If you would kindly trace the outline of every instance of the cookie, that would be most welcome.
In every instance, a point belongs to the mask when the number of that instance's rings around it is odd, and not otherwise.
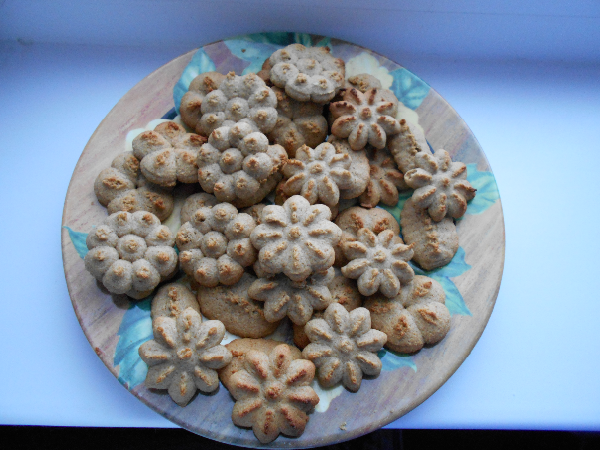
[[[293,359],[289,346],[284,344],[276,347],[268,356],[261,352],[250,351],[246,356],[243,368],[232,376],[230,382],[231,387],[230,392],[236,401],[232,414],[234,424],[241,427],[252,427],[254,434],[262,444],[274,441],[280,433],[292,437],[298,437],[303,433],[309,419],[308,414],[314,410],[314,406],[319,403],[319,398],[314,390],[309,386],[314,378],[315,368],[313,363],[304,359]]]
[[[396,236],[400,234],[400,227],[397,221],[390,213],[383,209],[379,208],[366,209],[361,207],[351,207],[339,214],[335,221],[342,231],[342,237],[339,243],[334,247],[336,255],[335,264],[338,268],[349,263],[343,252],[343,243],[349,240],[355,240],[357,232],[360,228],[367,228],[377,234],[385,230],[392,230]]]
[[[358,290],[355,281],[343,276],[339,268],[334,267],[334,276],[328,286],[333,302],[339,303],[349,312],[361,306],[363,301],[363,297]],[[304,325],[299,325],[293,324],[293,336],[294,344],[302,349],[310,343],[304,331]],[[311,319],[323,317],[325,310],[314,311]]]
[[[399,199],[399,194],[398,190],[407,190],[408,186],[404,180],[404,176],[398,169],[391,155],[387,149],[375,149],[368,151],[369,162],[370,166],[370,178],[365,192],[359,196],[360,205],[366,208],[373,208],[380,202],[389,206],[396,206]]]
[[[182,98],[179,110],[183,122],[197,133],[202,134],[201,120],[202,116],[201,106],[207,94],[217,89],[224,79],[224,75],[217,72],[208,72],[199,75],[193,79],[189,86],[188,90]]]
[[[140,161],[141,173],[151,182],[160,186],[173,187],[178,181],[184,183],[198,183],[198,167],[196,161],[200,147],[206,142],[206,138],[197,134],[187,133],[182,126],[172,121],[162,123],[155,127],[154,131],[146,131],[137,136],[132,143],[133,153]]]
[[[212,132],[207,143],[202,146],[198,154],[198,177],[203,190],[214,195],[220,202],[228,202],[238,207],[246,207],[259,202],[272,190],[280,179],[279,169],[287,159],[287,153],[280,145],[270,145],[266,136],[259,132],[254,132],[248,124],[242,123],[232,127],[224,127],[218,128]]]
[[[140,174],[139,161],[131,152],[126,152],[117,156],[112,162],[111,167],[101,171],[94,183],[94,191],[100,203],[106,207],[109,215],[121,211],[132,213],[139,211],[146,211],[155,215],[162,221],[166,220],[173,211],[174,203],[173,195],[170,190],[150,183]]]
[[[351,159],[349,155],[342,153],[336,153],[335,147],[328,143],[323,143],[313,149],[305,145],[297,150],[295,159],[288,159],[282,170],[286,180],[282,187],[283,193],[288,196],[301,195],[312,204],[319,202],[331,207],[339,203],[341,189],[354,189],[354,181],[350,171]]]
[[[340,382],[351,392],[357,392],[362,382],[363,374],[373,377],[377,377],[381,370],[382,364],[376,353],[386,344],[387,336],[382,332],[371,328],[370,314],[368,310],[361,307],[349,312],[338,303],[332,303],[325,312],[323,319],[312,319],[304,328],[311,343],[305,347],[302,353],[303,357],[312,361],[318,369],[317,376],[320,384],[326,387],[331,387]]]
[[[287,95],[298,101],[310,101],[320,104],[326,104],[332,99],[343,85],[345,74],[345,65],[344,61],[331,55],[329,47],[306,47],[300,44],[292,44],[273,53],[263,64],[263,70],[268,71],[271,82],[276,86],[284,88]]]
[[[230,382],[231,376],[243,368],[245,357],[250,351],[257,351],[269,355],[277,345],[287,345],[281,342],[269,339],[258,339],[240,338],[232,341],[225,346],[231,351],[233,357],[230,363],[218,371],[220,380],[229,391],[232,388]],[[293,346],[289,346],[291,357],[294,359],[300,359],[302,356],[301,351]]]
[[[276,124],[278,115],[276,110],[277,100],[275,93],[267,86],[263,80],[254,73],[239,76],[230,71],[224,78],[217,89],[213,90],[205,96],[200,107],[202,114],[199,123],[201,135],[207,136],[219,127],[226,126],[230,127],[242,122],[250,126],[253,131],[259,131],[266,134],[272,131]]]
[[[328,129],[328,125],[323,113],[323,106],[312,102],[300,102],[289,97],[282,88],[274,87],[272,89],[277,98],[277,110],[278,116],[276,124],[273,130],[266,134],[270,141],[283,147],[290,158],[295,157],[296,150],[304,145],[314,148],[326,140]]]
[[[411,281],[414,276],[414,272],[408,262],[413,256],[412,247],[404,244],[401,238],[389,230],[383,231],[377,235],[367,228],[360,228],[357,233],[356,241],[347,241],[344,245],[344,254],[350,261],[347,265],[341,268],[343,275],[349,278],[357,279],[357,285],[360,293],[365,296],[370,296],[379,291],[387,297],[393,297],[397,295],[401,287]]]
[[[198,287],[197,298],[203,315],[209,319],[220,320],[229,332],[239,337],[252,338],[262,338],[272,333],[276,330],[278,323],[269,323],[264,316],[264,304],[253,300],[248,297],[248,290],[250,286],[257,278],[245,272],[238,283],[232,286]]]
[[[442,340],[446,335],[451,325],[450,314],[445,304],[445,294],[443,288],[437,281],[425,276],[415,276],[412,282],[402,287],[399,295],[393,298],[387,298],[381,295],[375,295],[366,299],[364,306],[370,311],[372,326],[386,334],[388,338],[385,347],[391,350],[402,353],[413,353],[420,350],[424,345],[432,345]]]
[[[84,259],[86,269],[112,294],[125,294],[135,299],[140,299],[150,295],[156,286],[172,276],[177,271],[177,254],[173,248],[174,237],[168,227],[161,225],[159,219],[151,213],[140,211],[135,213],[120,212],[113,214],[88,234],[86,243],[89,250]]]
[[[258,278],[250,287],[248,293],[249,297],[255,300],[264,302],[265,319],[270,322],[277,322],[288,316],[295,325],[305,325],[312,316],[314,310],[323,310],[333,301],[328,285],[334,277],[334,269],[330,268],[327,272],[314,274],[305,281],[297,282],[291,280],[284,275],[280,275],[270,278]]]
[[[185,201],[180,211],[181,225],[191,220],[195,211],[202,207],[210,207],[214,206],[220,202],[212,195],[207,193],[201,192],[189,196]]]
[[[400,132],[388,140],[388,148],[393,156],[401,172],[405,173],[416,167],[415,162],[415,157],[419,152],[423,152],[427,154],[432,154],[427,142],[419,127],[411,126],[412,125],[403,118],[400,122]]]
[[[328,139],[329,143],[334,146],[337,154],[346,154],[351,158],[350,170],[352,182],[351,187],[344,189],[340,189],[340,199],[345,200],[359,197],[365,190],[370,177],[370,169],[369,160],[364,149],[356,151],[351,149],[350,145],[346,139],[341,139],[331,135]]]
[[[296,195],[286,201],[283,206],[273,205],[266,206],[263,210],[261,218],[262,223],[255,228],[250,237],[255,248],[259,250],[258,259],[263,270],[272,275],[283,273],[294,281],[302,281],[308,278],[311,274],[328,270],[333,264],[335,257],[333,246],[337,244],[341,236],[341,230],[330,221],[331,213],[328,207],[324,205],[312,205],[303,197]]]
[[[451,218],[445,218],[438,222],[434,221],[425,210],[417,207],[412,199],[408,199],[405,203],[401,212],[401,224],[404,241],[413,246],[414,255],[412,260],[425,270],[431,270],[448,264],[453,258],[459,247],[459,240],[455,224]]]
[[[203,207],[195,211],[190,221],[182,225],[177,234],[176,241],[179,251],[179,261],[184,272],[191,276],[202,286],[213,287],[219,284],[230,285],[237,283],[244,273],[244,268],[250,266],[255,262],[257,254],[249,238],[256,225],[251,216],[241,213],[232,205],[227,203],[221,203],[211,207]]]
[[[474,198],[476,191],[467,180],[467,169],[465,164],[461,162],[452,162],[450,155],[447,151],[440,149],[432,155],[421,153],[415,156],[415,168],[406,173],[405,180],[408,185],[415,190],[412,196],[412,200],[417,207],[427,210],[432,219],[437,222],[441,221],[444,217],[461,218],[467,211],[467,202]]]
[[[198,389],[205,393],[213,392],[219,388],[219,382],[217,370],[230,363],[232,356],[230,350],[220,344],[225,334],[225,328],[221,322],[212,320],[203,322],[200,314],[191,308],[187,308],[175,318],[171,317],[158,317],[153,320],[153,339],[142,344],[138,351],[141,358],[149,367],[145,381],[145,386],[149,388],[167,390],[172,399],[180,406],[186,406]]]
[[[353,151],[364,148],[367,144],[379,149],[385,147],[388,136],[400,133],[400,125],[393,115],[395,105],[391,102],[382,101],[376,87],[363,93],[353,88],[344,92],[342,101],[330,104],[329,108],[334,120],[331,129],[332,134],[341,138],[347,138]]]
[[[152,319],[159,317],[173,317],[175,318],[188,308],[191,308],[200,314],[199,304],[196,299],[196,295],[190,291],[187,287],[179,283],[171,283],[163,286],[157,291],[152,300],[151,305],[151,315]]]
[[[250,215],[256,223],[258,226],[261,222],[260,217],[261,217],[262,211],[267,204],[262,203],[260,203],[240,210],[241,213],[244,213]]]

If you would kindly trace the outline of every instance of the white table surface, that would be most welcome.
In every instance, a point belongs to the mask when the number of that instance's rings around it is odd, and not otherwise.
[[[479,61],[411,57],[402,59],[386,54],[422,78],[447,99],[469,125],[485,151],[497,179],[505,215],[506,237],[506,261],[501,289],[491,318],[477,346],[455,374],[426,402],[390,425],[399,428],[488,428],[600,430],[600,342],[597,335],[600,306],[599,242],[600,148],[600,65],[591,63]],[[157,427],[175,426],[142,404],[119,384],[90,347],[73,312],[64,277],[60,241],[61,216],[68,183],[79,156],[92,132],[124,93],[150,72],[193,47],[185,45],[162,48],[78,45],[23,44],[0,42],[0,192],[3,199],[0,225],[1,267],[0,386],[0,424]]]

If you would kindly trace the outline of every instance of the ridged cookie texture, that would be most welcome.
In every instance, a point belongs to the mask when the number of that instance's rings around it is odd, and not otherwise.
[[[342,59],[332,57],[329,47],[306,47],[300,44],[292,44],[273,53],[263,64],[263,70],[269,71],[270,80],[274,85],[284,89],[290,97],[299,101],[312,101],[319,104],[326,104],[331,100],[343,85],[345,74],[345,64]]]
[[[173,211],[174,203],[173,196],[170,190],[150,183],[140,174],[139,160],[130,152],[126,152],[117,156],[112,162],[111,167],[102,170],[96,179],[94,185],[94,191],[100,203],[107,208],[109,215],[120,211],[132,213],[138,211],[146,211],[155,215],[162,221],[166,220]]]
[[[325,142],[313,149],[305,145],[297,150],[295,158],[287,161],[282,170],[284,175],[287,179],[282,188],[283,192],[288,196],[299,194],[308,200],[311,205],[320,202],[331,207],[339,203],[341,189],[352,189],[354,180],[350,171],[351,159],[348,154],[338,153],[333,145]]]
[[[323,319],[312,319],[304,328],[311,343],[303,349],[303,357],[313,361],[318,370],[317,375],[320,383],[325,387],[330,387],[341,381],[348,390],[355,392],[359,390],[364,375],[375,377],[379,375],[383,364],[376,354],[386,342],[387,338],[383,332],[371,328],[371,321],[369,311],[361,307],[349,312],[344,307],[337,303],[333,303],[327,308]]]
[[[402,353],[413,353],[420,350],[423,346],[435,344],[443,339],[449,331],[451,323],[450,314],[445,304],[445,294],[441,285],[436,281],[428,277],[416,275],[412,282],[402,287],[398,296],[391,298],[378,295],[367,298],[364,305],[370,312],[371,316],[372,326],[386,334],[388,339],[385,347],[391,350]]]
[[[426,211],[416,206],[412,199],[407,199],[401,212],[401,223],[403,236],[406,243],[413,245],[414,256],[412,260],[425,270],[431,270],[448,264],[453,258],[459,247],[459,240],[455,224],[451,218],[445,218],[438,222],[434,221]]]
[[[415,156],[421,152],[428,154],[432,154],[425,137],[419,128],[408,122],[403,118],[400,122],[400,132],[388,140],[388,148],[392,154],[401,172],[405,173],[416,167]]]
[[[354,279],[358,279],[357,283],[360,294],[367,296],[372,295],[379,291],[387,297],[393,297],[397,295],[402,285],[409,283],[414,278],[414,271],[407,262],[413,257],[412,246],[404,245],[402,239],[389,230],[383,231],[377,235],[367,228],[363,228],[357,231],[357,241],[349,241],[344,244],[344,252],[350,262],[341,269],[344,276]]]
[[[345,89],[350,89],[354,88],[365,94],[369,89],[377,89],[378,97],[377,101],[392,103],[394,106],[389,114],[395,117],[397,113],[397,109],[399,101],[393,91],[383,88],[379,79],[370,74],[363,73],[349,77],[346,81]]]
[[[400,233],[400,227],[396,219],[390,213],[383,209],[379,208],[366,209],[358,206],[354,206],[345,210],[336,218],[335,223],[339,226],[342,231],[342,237],[339,243],[334,248],[336,253],[335,266],[340,267],[346,265],[349,261],[344,254],[343,250],[343,246],[346,241],[351,241],[356,240],[358,230],[362,228],[367,228],[377,234],[385,230],[392,230],[397,237]]]
[[[369,160],[364,149],[356,151],[352,149],[347,139],[343,139],[330,135],[327,142],[335,147],[336,153],[341,154],[347,154],[351,160],[350,171],[352,178],[352,184],[350,188],[340,190],[340,199],[346,200],[359,197],[365,190],[370,176],[370,169]]]
[[[399,190],[406,190],[408,187],[404,180],[404,176],[398,169],[388,149],[384,148],[382,149],[373,149],[366,152],[369,158],[370,170],[370,178],[365,191],[359,198],[360,205],[367,208],[373,208],[380,202],[389,206],[394,206],[398,203],[399,197]]]
[[[330,109],[334,120],[331,130],[332,134],[341,138],[347,138],[352,148],[357,151],[369,144],[376,148],[384,148],[388,137],[400,133],[400,125],[397,119],[392,115],[396,106],[393,102],[382,101],[377,89],[373,88],[364,93],[356,89],[350,89],[344,92],[342,101],[330,104]]]
[[[189,86],[188,90],[182,98],[180,106],[180,112],[183,122],[197,133],[202,134],[201,120],[202,116],[201,106],[207,94],[217,89],[226,76],[217,72],[208,72],[199,75],[193,79]]]
[[[467,180],[467,169],[465,164],[461,162],[452,162],[450,155],[447,151],[440,149],[432,155],[422,153],[417,155],[415,159],[415,168],[405,173],[405,181],[411,188],[415,189],[412,198],[416,206],[427,210],[432,219],[439,223],[444,217],[461,218],[467,210],[467,202],[474,198],[476,191]]]
[[[309,384],[314,380],[315,367],[313,363],[304,359],[293,359],[289,346],[284,344],[276,347],[268,356],[261,352],[253,351],[247,353],[243,368],[232,375],[230,382],[231,386],[230,391],[236,402],[233,408],[232,419],[235,425],[242,427],[251,427],[258,440],[262,443],[272,442],[281,434],[291,437],[298,437],[303,433],[309,420],[308,414],[312,412],[319,401],[319,397]]]
[[[154,319],[158,317],[173,317],[175,318],[188,308],[191,308],[200,314],[200,309],[195,294],[182,284],[178,283],[169,283],[158,289],[151,302],[151,317]]]
[[[324,141],[327,136],[328,130],[328,125],[323,113],[323,105],[311,102],[301,102],[293,99],[287,95],[283,89],[276,87],[271,88],[277,97],[277,110],[278,116],[276,124],[272,131],[266,134],[270,141],[283,146],[290,158],[294,157],[297,149],[304,145],[314,148]]]
[[[203,315],[209,319],[220,320],[229,332],[237,336],[245,338],[261,338],[267,336],[275,331],[280,323],[276,322],[272,323],[264,318],[264,304],[250,299],[248,295],[248,289],[257,278],[246,272],[234,286],[218,286],[213,288],[200,286],[197,292],[198,301]]]
[[[283,206],[273,205],[266,206],[263,210],[261,218],[262,223],[255,228],[251,235],[251,241],[255,248],[260,249],[258,259],[263,270],[267,273],[273,275],[283,273],[294,281],[302,281],[308,278],[311,274],[328,270],[333,264],[335,257],[333,246],[337,244],[341,236],[341,230],[330,221],[331,215],[330,209],[324,205],[310,205],[305,198],[296,195],[286,200]]]
[[[153,320],[153,339],[142,344],[139,349],[139,354],[142,359],[149,367],[145,382],[146,387],[154,389],[166,389],[173,400],[180,406],[186,406],[198,390],[205,393],[213,392],[219,388],[219,381],[216,369],[220,369],[229,363],[232,358],[231,352],[224,346],[220,344],[224,337],[225,328],[221,322],[210,320],[202,323],[202,319],[199,313],[192,308],[188,308],[175,318],[169,317],[159,317]]]
[[[220,127],[212,132],[207,143],[202,146],[199,152],[197,161],[199,182],[203,190],[214,195],[220,201],[229,202],[240,208],[250,206],[261,201],[275,186],[280,179],[279,169],[287,159],[287,154],[281,145],[269,145],[268,139],[264,134],[255,131],[246,123],[240,123],[232,127]]]
[[[132,143],[133,153],[140,161],[140,168],[143,175],[151,182],[161,186],[172,187],[178,182],[187,183],[198,183],[198,173],[197,158],[200,147],[206,142],[206,138],[197,134],[189,133],[180,125],[171,121],[161,123],[155,127],[154,131],[146,131],[137,136]]]
[[[171,277],[177,269],[177,255],[173,247],[175,239],[169,228],[161,224],[158,218],[152,214],[144,211],[132,213],[120,212],[113,214],[88,234],[86,243],[89,250],[84,259],[86,269],[113,294],[125,294],[137,300],[149,295],[159,283]]]
[[[179,251],[179,259],[182,269],[202,286],[214,287],[219,284],[232,285],[238,282],[244,273],[244,268],[253,264],[256,259],[256,252],[250,240],[250,235],[257,225],[250,215],[241,213],[233,205],[226,203],[221,203],[211,207],[203,207],[196,210],[190,221],[183,224],[177,234],[176,241]]]
[[[266,320],[270,322],[276,322],[281,320],[287,315],[295,325],[304,325],[311,319],[314,310],[324,310],[333,300],[328,287],[334,276],[334,269],[330,268],[327,272],[314,274],[309,279],[299,282],[292,281],[284,275],[278,275],[272,278],[258,278],[250,287],[248,292],[249,298],[265,302],[264,311]]]
[[[208,137],[213,130],[223,126],[233,126],[238,123],[246,123],[255,131],[259,131],[266,134],[273,130],[277,121],[277,99],[274,92],[267,86],[263,80],[254,73],[239,76],[230,71],[224,78],[217,89],[213,90],[205,96],[201,104],[201,110],[202,116],[199,122],[200,133]]]

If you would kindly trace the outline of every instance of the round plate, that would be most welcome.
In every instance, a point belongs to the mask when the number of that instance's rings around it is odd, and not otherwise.
[[[253,447],[295,448],[320,446],[350,439],[377,429],[410,411],[430,396],[451,376],[470,353],[487,324],[499,290],[504,262],[504,221],[497,186],[485,155],[463,120],[433,89],[406,69],[366,49],[341,41],[320,36],[288,33],[271,33],[245,36],[214,43],[176,58],[144,79],[128,92],[100,124],[84,150],[74,171],[66,197],[63,219],[62,246],[65,275],[73,306],[85,334],[98,355],[109,369],[130,392],[164,417],[193,432],[222,442]],[[127,297],[109,295],[84,268],[85,234],[107,217],[106,209],[99,204],[93,190],[94,181],[101,169],[109,167],[113,158],[125,149],[126,137],[130,131],[146,127],[154,119],[161,118],[172,109],[195,74],[207,70],[242,73],[259,70],[264,60],[276,49],[294,42],[310,45],[328,45],[335,56],[346,60],[347,76],[364,72],[373,74],[382,81],[383,86],[393,90],[402,103],[399,115],[419,124],[432,148],[448,150],[455,161],[461,161],[468,165],[468,179],[478,191],[465,216],[456,222],[461,247],[449,265],[430,272],[416,271],[434,278],[442,284],[447,295],[446,303],[452,315],[451,332],[439,343],[412,355],[401,355],[382,350],[379,354],[383,362],[382,374],[374,380],[364,380],[358,393],[351,393],[340,387],[318,391],[321,401],[301,437],[292,439],[281,436],[269,445],[261,445],[250,430],[235,427],[230,419],[234,401],[223,386],[213,395],[198,394],[185,408],[178,407],[165,392],[145,389],[143,382],[147,368],[138,355],[139,345],[152,338],[149,299],[132,303]],[[398,206],[387,209],[398,218],[403,203],[410,194],[402,196]]]

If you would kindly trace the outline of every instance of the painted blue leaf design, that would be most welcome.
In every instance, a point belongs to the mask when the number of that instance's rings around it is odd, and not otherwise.
[[[445,304],[451,315],[463,315],[472,316],[472,314],[466,305],[460,291],[456,287],[456,286],[449,278],[445,277],[432,276],[432,278],[440,283],[444,289],[446,296]]]
[[[240,59],[250,62],[250,65],[243,70],[242,75],[249,73],[255,73],[260,71],[265,60],[275,51],[282,47],[268,43],[252,43],[250,46],[248,41],[240,39],[233,40],[223,41],[233,55]]]
[[[410,367],[413,371],[417,372],[417,367],[412,357],[408,355],[394,352],[386,349],[381,349],[377,354],[382,362],[382,370],[387,371],[391,371],[403,367]]]
[[[116,347],[113,361],[113,365],[119,367],[119,381],[130,390],[144,381],[147,373],[147,366],[139,356],[138,351],[139,347],[145,342],[153,338],[152,328],[151,313],[150,314],[152,295],[138,302],[131,302],[131,306],[125,313],[120,324],[118,332],[119,339]]]
[[[446,265],[442,267],[425,272],[426,276],[451,277],[456,277],[463,274],[473,266],[471,266],[465,262],[465,258],[466,254],[463,248],[459,247],[456,253],[451,261]]]
[[[398,203],[394,206],[388,206],[381,203],[377,206],[382,208],[389,212],[397,221],[400,225],[400,215],[405,203],[413,194],[413,189],[399,192],[399,199]]]
[[[216,67],[212,60],[203,49],[199,49],[195,54],[186,68],[183,72],[181,77],[173,89],[173,94],[175,107],[178,114],[181,100],[184,94],[187,92],[189,85],[193,79],[201,73],[215,71]]]
[[[87,245],[86,244],[86,240],[88,233],[78,232],[73,230],[67,226],[62,227],[67,229],[71,240],[77,252],[81,258],[84,258],[88,251]]]
[[[467,164],[467,179],[477,191],[475,198],[469,202],[466,214],[480,214],[493,205],[500,197],[495,178],[492,172],[482,171],[477,171],[477,164]]]
[[[414,110],[420,105],[429,92],[430,86],[410,72],[404,68],[399,68],[390,72],[394,80],[392,84],[391,89],[402,103],[407,107]]]
[[[267,32],[265,33],[259,33],[247,35],[244,36],[243,39],[250,41],[254,43],[259,43],[275,45],[281,47],[289,45],[295,42],[294,39],[294,33],[284,32]]]

